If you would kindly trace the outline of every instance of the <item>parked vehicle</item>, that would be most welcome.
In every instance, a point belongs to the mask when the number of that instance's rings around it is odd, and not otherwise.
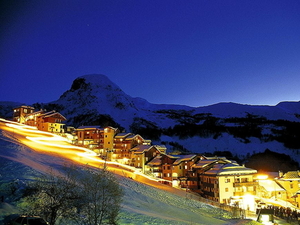
[[[9,225],[48,225],[48,224],[43,218],[35,216],[18,216],[16,217],[7,223]]]

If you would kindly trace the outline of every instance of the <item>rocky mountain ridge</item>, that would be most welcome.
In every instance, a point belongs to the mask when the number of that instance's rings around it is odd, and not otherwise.
[[[183,151],[201,152],[228,151],[240,156],[255,152],[260,152],[266,149],[282,153],[286,153],[299,159],[300,139],[300,102],[281,102],[275,106],[245,105],[234,103],[222,103],[201,107],[192,107],[181,105],[153,104],[141,98],[134,98],[123,92],[119,86],[112,82],[104,75],[93,74],[79,77],[73,81],[71,88],[62,94],[58,100],[48,103],[36,103],[32,105],[36,108],[44,108],[48,110],[56,110],[60,112],[68,119],[67,124],[76,127],[83,125],[96,125],[117,127],[124,131],[141,134],[145,138],[149,138],[156,144],[165,144],[171,149],[179,149]],[[5,108],[7,113],[6,105],[0,103],[0,107]]]

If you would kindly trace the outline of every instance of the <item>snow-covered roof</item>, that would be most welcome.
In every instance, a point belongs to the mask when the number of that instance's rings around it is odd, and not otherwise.
[[[44,117],[52,117],[57,116],[63,119],[64,120],[66,120],[66,118],[58,112],[52,111],[49,112],[41,115]]]
[[[147,151],[154,146],[146,145],[139,145],[131,149],[131,151],[134,151],[134,154],[141,154],[146,151]]]
[[[160,151],[162,153],[166,153],[167,147],[164,145],[154,145],[154,147]]]
[[[115,138],[119,139],[124,138],[130,135],[133,135],[130,133],[119,133],[115,135]]]
[[[42,114],[45,112],[43,110],[39,110],[39,111],[34,112],[29,115]]]
[[[80,129],[102,129],[102,130],[104,129],[99,126],[81,126],[77,128],[77,130]]]
[[[192,167],[197,168],[203,168],[207,166],[216,162],[217,162],[216,158],[215,160],[201,160]]]
[[[273,180],[258,180],[258,184],[264,188],[265,190],[269,192],[274,191],[285,191],[285,189],[281,187],[278,183]]]
[[[221,164],[217,164],[219,163],[215,164],[214,165],[212,168],[205,172],[205,174],[214,175],[242,175],[258,173],[256,172],[258,171],[250,168],[247,168],[243,166],[241,166],[235,163]]]
[[[12,109],[26,108],[29,109],[33,109],[35,108],[31,106],[21,105],[23,106],[19,106]]]
[[[147,165],[152,166],[158,166],[162,164],[161,159],[161,155],[157,155],[157,156],[152,159],[152,160],[147,163]]]
[[[217,163],[222,164],[226,164],[230,163],[238,165],[236,162],[236,161],[226,159],[226,157],[205,157],[205,159],[200,160],[192,167],[197,168],[199,169],[204,168],[210,165],[216,164]]]
[[[196,155],[194,154],[190,155],[176,155],[177,158],[173,164],[175,165],[179,164],[184,161],[189,161],[196,157]]]
[[[288,172],[284,174],[281,178],[278,179],[282,180],[300,180],[300,178],[299,171],[288,171]]]
[[[139,134],[132,134],[128,136],[124,139],[129,140],[139,137],[143,139]]]

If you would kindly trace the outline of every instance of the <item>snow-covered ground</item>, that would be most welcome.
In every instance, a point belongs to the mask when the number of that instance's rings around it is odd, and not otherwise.
[[[166,224],[218,224],[257,224],[257,222],[249,220],[235,220],[230,218],[230,213],[194,199],[195,197],[190,194],[178,194],[178,189],[173,193],[161,190],[135,181],[125,177],[118,176],[120,183],[124,190],[125,195],[123,200],[122,209],[120,215],[119,224],[157,224],[161,225]],[[12,182],[16,182],[23,183],[33,179],[43,173],[48,172],[50,167],[58,172],[69,160],[34,151],[23,145],[4,136],[2,130],[0,130],[0,191],[2,196],[6,193],[4,188],[8,188],[7,183]],[[14,200],[13,196],[5,196],[4,203],[0,203],[0,224],[3,217],[6,215],[17,213],[17,210],[11,202]]]

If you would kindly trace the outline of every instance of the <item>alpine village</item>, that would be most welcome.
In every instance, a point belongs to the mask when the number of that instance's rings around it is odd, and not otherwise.
[[[167,154],[167,148],[163,145],[152,145],[151,140],[144,139],[141,135],[137,134],[122,132],[117,128],[109,126],[105,127],[95,126],[81,126],[77,128],[67,126],[63,123],[67,119],[58,112],[54,111],[36,110],[30,106],[21,106],[13,109],[13,121],[23,124],[36,127],[39,130],[53,133],[66,138],[74,145],[90,149],[96,153],[102,160],[116,162],[133,167],[145,175],[151,177],[164,184],[168,185],[194,193],[210,201],[223,205],[234,206],[255,212],[259,216],[270,215],[270,220],[272,220],[273,215],[299,218],[300,196],[300,171],[289,171],[284,173],[279,171],[276,175],[268,174],[259,174],[257,170],[240,165],[235,161],[222,156],[207,157],[201,154],[176,155]],[[282,207],[277,204],[267,204],[261,201],[262,198],[285,202],[288,207]]]

